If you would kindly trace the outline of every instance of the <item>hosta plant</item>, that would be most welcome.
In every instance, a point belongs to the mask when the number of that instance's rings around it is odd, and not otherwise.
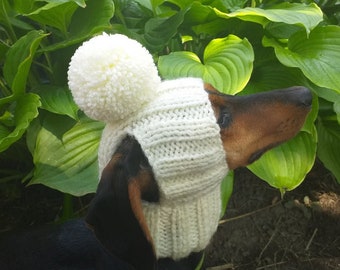
[[[122,33],[141,42],[153,55],[162,78],[169,79],[187,76],[200,77],[224,93],[239,95],[259,92],[296,85],[304,85],[314,92],[313,108],[301,132],[292,140],[268,152],[259,160],[249,167],[255,174],[283,192],[297,187],[303,180],[318,157],[340,183],[340,35],[339,18],[335,1],[259,1],[235,0],[231,1],[145,0],[65,0],[61,1],[13,0],[0,0],[0,171],[0,184],[12,180],[20,180],[29,185],[39,183],[66,193],[79,196],[95,191],[97,183],[97,150],[103,124],[87,119],[74,103],[67,86],[67,70],[70,59],[76,48],[84,41],[101,32]],[[225,208],[232,189],[232,173],[222,183],[223,204]]]

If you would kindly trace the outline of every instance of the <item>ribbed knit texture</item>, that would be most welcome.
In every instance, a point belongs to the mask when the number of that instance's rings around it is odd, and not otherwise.
[[[178,259],[205,248],[217,227],[220,214],[220,183],[228,171],[218,126],[207,94],[203,88],[203,82],[199,79],[188,78],[162,82],[159,76],[151,54],[138,42],[120,34],[109,35],[104,33],[85,42],[77,49],[71,60],[68,72],[69,86],[76,104],[90,117],[107,123],[103,132],[98,155],[100,175],[119,145],[126,135],[132,135],[138,140],[153,170],[160,192],[160,203],[143,203],[143,210],[154,244],[157,257],[169,257]]]
[[[155,96],[153,100],[144,106],[135,114],[117,123],[107,123],[106,127],[103,132],[99,152],[99,168],[101,172],[108,163],[120,142],[128,134],[134,136],[140,144],[152,168],[160,190],[160,203],[143,203],[143,211],[153,239],[156,252],[158,257],[170,257],[177,259],[187,256],[192,252],[201,250],[206,247],[217,227],[221,209],[220,192],[220,183],[228,171],[225,155],[220,137],[220,129],[216,123],[216,119],[207,94],[203,88],[203,82],[199,79],[188,78],[162,82],[160,88],[155,90]]]

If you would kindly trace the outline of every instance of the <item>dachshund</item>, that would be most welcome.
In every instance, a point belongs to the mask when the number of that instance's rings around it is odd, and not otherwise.
[[[158,187],[154,177],[153,171],[138,141],[130,135],[126,135],[116,150],[108,164],[104,169],[98,186],[96,194],[91,203],[85,220],[73,220],[53,228],[41,229],[27,233],[19,234],[5,238],[0,243],[0,269],[8,270],[13,269],[69,269],[73,270],[92,269],[108,269],[163,270],[167,269],[188,270],[195,269],[202,257],[203,251],[191,254],[186,258],[176,261],[170,258],[156,258],[152,241],[142,211],[142,202],[158,203],[160,198]],[[233,96],[223,94],[217,91],[210,85],[206,84],[205,89],[208,93],[219,127],[228,166],[230,170],[246,166],[256,160],[266,151],[294,137],[300,130],[311,107],[312,101],[311,91],[304,87],[294,87],[249,95],[243,96]]]

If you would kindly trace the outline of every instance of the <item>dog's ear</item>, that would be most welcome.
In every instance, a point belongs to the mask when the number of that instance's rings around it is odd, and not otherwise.
[[[266,151],[283,142],[288,140],[297,134],[302,126],[310,109],[312,100],[312,96],[309,90],[303,87],[295,87],[244,96],[233,96],[221,94],[208,85],[205,86],[216,115],[217,121],[221,129],[221,136],[226,154],[227,162],[230,169],[248,165],[260,157]]]
[[[120,145],[109,163],[105,168],[102,173],[101,179],[95,197],[91,203],[86,220],[86,221],[93,230],[99,240],[110,253],[128,263],[136,269],[156,269],[156,258],[152,241],[142,210],[142,199],[154,202],[159,200],[158,188],[153,176],[150,166],[139,144],[134,138],[127,136]]]

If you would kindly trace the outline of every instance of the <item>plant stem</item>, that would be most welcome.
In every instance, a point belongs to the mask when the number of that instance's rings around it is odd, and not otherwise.
[[[5,1],[1,1],[2,5],[1,7],[3,11],[5,21],[7,29],[8,29],[8,33],[12,43],[16,43],[15,42],[17,39],[16,35],[11,23],[10,23],[7,12],[5,5]]]
[[[70,219],[73,215],[73,199],[72,195],[65,193],[64,194],[63,209],[61,219],[63,221]]]

